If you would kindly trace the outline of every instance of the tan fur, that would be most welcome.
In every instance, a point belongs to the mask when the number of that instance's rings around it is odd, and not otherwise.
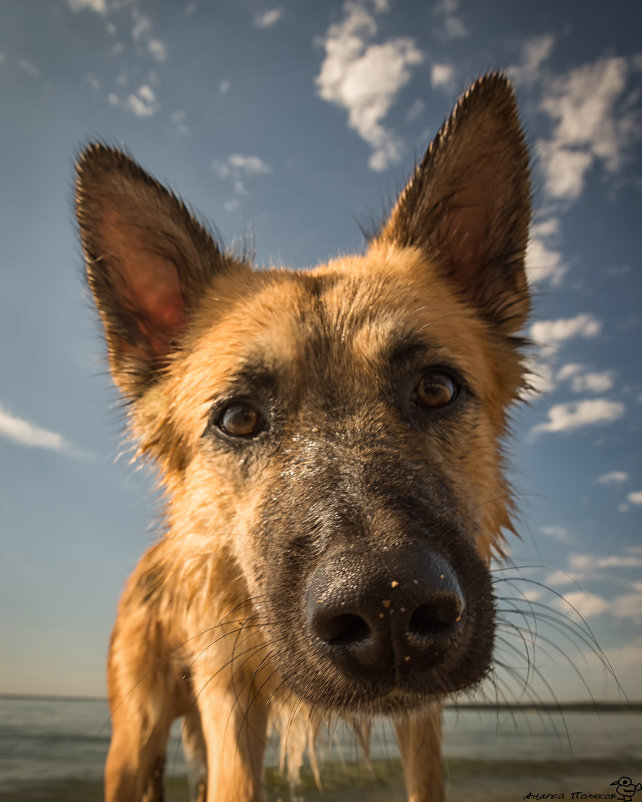
[[[429,496],[447,486],[449,495],[436,500],[436,521],[450,517],[482,566],[503,553],[504,532],[512,529],[510,489],[504,479],[501,440],[506,431],[508,410],[523,386],[523,361],[515,335],[530,309],[522,265],[529,217],[527,158],[510,88],[501,75],[484,78],[466,95],[416,171],[385,226],[363,255],[339,258],[311,271],[257,270],[223,253],[180,203],[124,155],[101,146],[89,147],[79,162],[78,212],[90,283],[105,326],[113,377],[130,402],[127,415],[141,455],[155,462],[167,497],[165,535],[141,559],[122,596],[109,654],[108,681],[113,731],[105,778],[107,802],[153,802],[162,799],[162,765],[171,721],[184,715],[186,752],[204,768],[193,797],[208,802],[260,802],[264,750],[270,726],[281,732],[290,780],[295,782],[306,749],[318,777],[312,745],[327,713],[345,715],[367,749],[371,714],[379,710],[377,699],[361,702],[340,689],[349,681],[329,663],[327,678],[289,625],[283,632],[265,610],[279,609],[278,588],[264,572],[280,570],[281,558],[273,543],[283,543],[283,558],[297,549],[288,516],[307,515],[348,516],[349,523],[337,525],[337,537],[344,538],[353,518],[367,521],[365,538],[377,549],[377,533],[383,532],[382,551],[405,542],[407,523],[390,499],[373,490],[382,476],[398,482],[393,464],[422,465]],[[482,678],[487,668],[481,664],[475,679],[440,677],[433,691],[422,694],[394,688],[381,696],[381,710],[393,710],[410,802],[442,801],[440,701],[445,695]],[[422,364],[452,366],[463,379],[466,396],[449,424],[408,424],[383,390],[393,348],[409,339],[425,354]],[[258,354],[261,370],[278,379],[277,390],[261,391],[278,400],[279,413],[263,412],[280,438],[260,448],[222,440],[212,409],[227,393],[258,405],[258,390],[236,390],[244,369],[252,370]],[[332,509],[333,500],[318,494],[325,478],[356,500],[354,510]],[[299,692],[287,671],[299,661],[312,678],[309,698]],[[338,682],[325,710],[323,682]],[[414,406],[418,372],[404,398]],[[461,663],[482,661],[480,644]],[[299,570],[313,572],[307,560]]]

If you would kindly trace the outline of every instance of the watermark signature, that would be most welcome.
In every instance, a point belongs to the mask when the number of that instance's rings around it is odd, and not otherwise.
[[[629,776],[623,776],[609,784],[616,787],[615,792],[595,793],[580,791],[553,793],[547,793],[529,792],[522,799],[541,800],[620,800],[620,802],[632,802],[638,791],[642,791],[642,784],[638,782],[635,784]],[[639,801],[642,802],[642,794]]]
[[[625,800],[626,802],[630,802],[638,791],[642,790],[642,786],[639,782],[634,784],[630,777],[622,776],[622,777],[610,784],[617,787],[618,796],[616,798],[620,800]]]

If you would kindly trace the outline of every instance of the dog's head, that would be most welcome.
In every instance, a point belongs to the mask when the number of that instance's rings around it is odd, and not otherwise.
[[[477,683],[489,669],[494,635],[494,604],[488,567],[492,552],[502,554],[503,530],[510,529],[511,496],[504,478],[501,445],[510,404],[517,399],[525,377],[517,334],[529,313],[529,298],[523,262],[530,216],[528,157],[510,84],[496,73],[472,85],[431,145],[390,215],[363,255],[338,259],[312,271],[258,270],[223,252],[180,202],[121,152],[99,145],[86,148],[78,164],[78,213],[90,285],[104,324],[114,380],[130,401],[131,423],[144,451],[157,459],[169,489],[171,537],[185,539],[185,557],[230,554],[239,574],[234,583],[237,598],[251,597],[271,661],[290,689],[318,707],[395,712]]]

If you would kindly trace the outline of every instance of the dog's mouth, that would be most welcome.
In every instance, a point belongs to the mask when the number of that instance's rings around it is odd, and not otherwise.
[[[276,660],[286,682],[296,694],[317,707],[330,710],[391,714],[419,708],[431,701],[477,684],[487,673],[492,655],[494,631],[494,603],[487,569],[479,557],[469,553],[456,570],[447,559],[422,544],[408,544],[378,552],[344,551],[327,559],[309,575],[303,595],[301,620],[289,619],[281,636],[289,645]]]

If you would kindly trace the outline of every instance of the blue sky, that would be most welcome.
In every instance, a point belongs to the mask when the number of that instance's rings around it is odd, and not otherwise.
[[[358,224],[380,217],[467,83],[488,69],[505,68],[515,82],[534,160],[535,218],[528,262],[537,308],[527,332],[539,347],[531,353],[540,394],[517,412],[511,449],[514,483],[519,495],[521,540],[511,542],[511,559],[533,583],[521,582],[544,633],[535,661],[551,688],[532,677],[534,692],[570,700],[589,696],[572,665],[579,667],[595,697],[617,699],[617,687],[578,633],[585,624],[560,597],[565,596],[598,638],[630,699],[642,699],[642,433],[640,221],[642,217],[642,5],[638,2],[506,2],[369,0],[266,3],[257,0],[3,0],[0,40],[1,141],[0,457],[0,692],[102,695],[107,641],[123,581],[154,536],[154,502],[149,475],[130,466],[116,396],[108,378],[98,322],[84,284],[72,206],[73,161],[81,146],[95,137],[127,148],[148,170],[167,183],[217,227],[226,245],[255,247],[258,264],[312,265],[364,247]],[[574,634],[550,619],[551,614],[575,620]],[[519,690],[505,671],[500,686],[511,697]],[[516,595],[505,582],[499,595]],[[502,659],[516,662],[506,648]]]

